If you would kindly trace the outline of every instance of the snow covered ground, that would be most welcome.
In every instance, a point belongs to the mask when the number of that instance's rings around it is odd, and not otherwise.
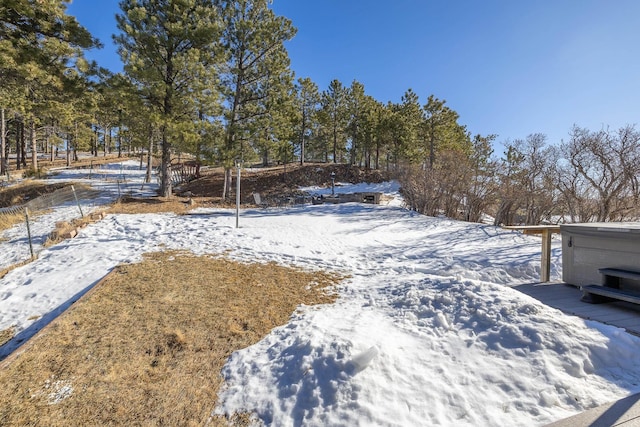
[[[12,271],[0,281],[0,330],[14,326],[21,340],[29,337],[119,263],[138,261],[144,252],[185,248],[197,254],[225,252],[236,260],[270,262],[341,272],[350,276],[339,288],[340,298],[333,305],[300,308],[287,325],[275,329],[259,343],[234,353],[222,371],[227,383],[214,412],[254,411],[262,423],[277,425],[369,425],[520,426],[543,425],[640,390],[640,339],[613,327],[562,314],[510,287],[539,280],[540,239],[490,226],[422,216],[403,209],[398,201],[385,206],[354,204],[306,206],[278,209],[249,209],[241,211],[240,228],[235,228],[235,210],[200,209],[185,217],[172,214],[112,215],[83,229],[78,237],[41,251],[36,261]],[[552,279],[561,279],[560,241],[553,242]],[[12,241],[0,243],[0,261],[19,244]],[[397,196],[397,184],[389,183],[373,188]],[[2,358],[18,345],[14,341],[0,348]],[[339,192],[354,192],[353,186],[336,187]],[[130,183],[140,179],[131,169]]]
[[[144,184],[145,170],[140,170],[139,162],[133,161],[127,161],[118,163],[106,164],[90,168],[80,169],[51,169],[52,175],[46,182],[71,182],[84,184],[98,191],[99,196],[94,199],[79,200],[80,206],[85,215],[114,201],[119,197],[127,195],[144,197],[155,194],[156,184]],[[36,255],[43,249],[43,245],[58,221],[69,221],[80,217],[78,206],[73,199],[53,210],[48,211],[30,220],[30,230],[32,237],[33,248]],[[26,223],[21,223],[11,229],[0,233],[0,270],[29,259],[30,251]]]

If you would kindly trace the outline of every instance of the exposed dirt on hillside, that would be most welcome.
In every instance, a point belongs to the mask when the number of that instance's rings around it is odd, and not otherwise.
[[[331,183],[331,172],[335,173],[335,182],[360,183],[377,183],[389,180],[389,173],[378,170],[368,170],[353,166],[338,164],[317,164],[293,165],[289,164],[285,166],[245,169],[241,171],[241,203],[253,203],[252,193],[260,193],[264,201],[272,201],[302,194],[298,187],[315,186],[322,186],[329,187]],[[224,178],[224,171],[219,168],[209,171],[201,178],[180,187],[176,192],[179,195],[189,194],[193,197],[200,198],[210,198],[213,204],[224,204],[221,200]],[[234,187],[232,194],[236,193]]]
[[[260,193],[262,200],[271,205],[275,205],[285,198],[304,195],[298,188],[312,186],[329,187],[332,181],[331,174],[335,173],[335,182],[344,183],[378,183],[390,180],[390,174],[386,171],[366,169],[342,164],[289,164],[275,167],[261,168],[246,168],[241,171],[241,204],[246,205],[254,205],[253,193]],[[235,189],[236,177],[234,172],[232,188],[227,202],[222,200],[224,173],[222,167],[204,170],[202,177],[174,189],[177,196],[167,199],[159,197],[147,198],[123,198],[113,206],[110,213],[126,213],[169,212],[184,213],[197,206],[219,206],[224,207],[235,206]],[[0,191],[0,207],[19,205],[44,194],[50,193],[69,184],[65,183],[46,184],[39,182],[26,183]]]
[[[72,184],[68,183],[62,183],[46,184],[39,182],[30,182],[28,181],[23,184],[9,187],[0,191],[0,207],[6,207],[23,204],[42,195],[51,193]]]

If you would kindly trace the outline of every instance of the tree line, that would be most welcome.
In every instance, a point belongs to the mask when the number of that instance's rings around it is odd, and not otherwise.
[[[639,137],[633,125],[615,132],[604,130],[595,132],[574,127],[567,142],[549,146],[544,135],[534,133],[523,140],[507,141],[505,153],[498,158],[492,153],[496,135],[471,135],[454,110],[432,94],[424,102],[409,88],[398,102],[381,102],[366,93],[364,85],[355,79],[348,85],[334,79],[323,91],[309,78],[295,77],[285,45],[297,32],[289,18],[275,15],[268,0],[180,0],[122,0],[116,19],[119,32],[113,38],[123,63],[123,72],[115,74],[84,58],[85,50],[100,47],[100,42],[66,13],[67,0],[7,0],[0,7],[0,166],[5,173],[10,152],[16,154],[16,166],[38,170],[38,153],[53,154],[62,148],[69,164],[77,151],[89,151],[93,154],[135,152],[160,153],[161,196],[171,195],[170,164],[176,153],[188,153],[200,161],[225,167],[224,199],[229,195],[232,168],[239,162],[281,163],[314,161],[342,163],[391,171],[399,178],[409,208],[431,215],[441,214],[476,222],[488,213],[496,223],[536,223],[563,218],[570,221],[627,219],[637,215]]]
[[[489,143],[491,138],[474,137],[469,155],[462,155],[454,151],[443,153],[433,169],[414,166],[405,169],[400,178],[407,202],[413,209],[429,215],[441,215],[475,222],[491,220],[495,224],[528,224],[571,222],[597,222],[636,220],[640,217],[640,132],[631,124],[617,130],[603,129],[595,132],[575,125],[569,133],[568,139],[557,144],[549,144],[543,134],[531,134],[525,138],[506,142],[504,155],[496,159]]]
[[[13,0],[0,7],[0,60],[0,76],[3,81],[0,98],[3,169],[10,149],[15,150],[17,167],[27,167],[26,151],[32,151],[31,167],[37,169],[37,153],[54,153],[55,148],[65,147],[69,163],[79,149],[94,153],[142,149],[161,152],[162,195],[171,194],[167,170],[175,153],[188,153],[200,160],[225,167],[230,182],[232,167],[239,161],[264,163],[317,161],[347,163],[372,168],[398,169],[401,164],[416,161],[434,163],[438,151],[465,144],[466,134],[454,111],[432,95],[423,107],[415,93],[408,89],[400,103],[382,103],[366,93],[364,85],[356,80],[347,85],[334,79],[323,92],[310,78],[295,78],[284,43],[297,33],[290,19],[275,15],[268,0],[184,0],[177,2],[154,0],[122,0],[116,17],[119,33],[113,36],[124,66],[123,73],[114,74],[83,58],[85,50],[101,46],[66,10],[66,1]]]

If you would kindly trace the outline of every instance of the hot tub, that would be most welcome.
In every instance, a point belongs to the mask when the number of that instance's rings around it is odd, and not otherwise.
[[[640,222],[582,223],[561,225],[562,244],[563,282],[578,286],[603,283],[603,278],[597,269],[604,268],[612,268],[640,272]],[[622,285],[630,290],[640,292],[640,286],[636,280],[623,280]]]

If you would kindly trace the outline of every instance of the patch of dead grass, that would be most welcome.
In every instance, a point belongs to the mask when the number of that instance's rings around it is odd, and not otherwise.
[[[11,213],[0,213],[0,230],[6,230],[21,222],[25,222],[26,220],[24,213],[20,212],[13,212]]]
[[[66,239],[72,238],[77,235],[78,230],[90,224],[98,221],[105,217],[103,212],[97,212],[81,218],[77,218],[71,221],[60,221],[55,224],[55,228],[49,235],[43,245],[44,247],[48,247],[58,243]]]
[[[34,260],[31,258],[26,260],[25,260],[11,265],[2,269],[0,269],[0,279],[1,279],[11,271],[17,268],[25,265],[28,264]]]
[[[342,278],[322,272],[307,272],[271,264],[242,264],[222,258],[198,257],[189,254],[165,252],[147,255],[141,264],[119,266],[89,293],[6,361],[0,372],[0,425],[201,425],[209,421],[209,425],[248,425],[249,414],[238,414],[230,420],[209,417],[217,401],[217,391],[222,382],[220,371],[231,352],[254,344],[276,326],[285,324],[298,305],[331,303],[336,297],[328,290]]]
[[[197,207],[209,204],[211,203],[203,198],[180,198],[176,197],[164,198],[157,197],[149,198],[141,198],[125,197],[110,206],[109,213],[132,214],[157,213],[163,213],[172,212],[178,214],[184,214]]]
[[[0,331],[0,346],[4,345],[7,342],[13,338],[15,334],[15,326],[14,328],[13,326],[6,329]]]

